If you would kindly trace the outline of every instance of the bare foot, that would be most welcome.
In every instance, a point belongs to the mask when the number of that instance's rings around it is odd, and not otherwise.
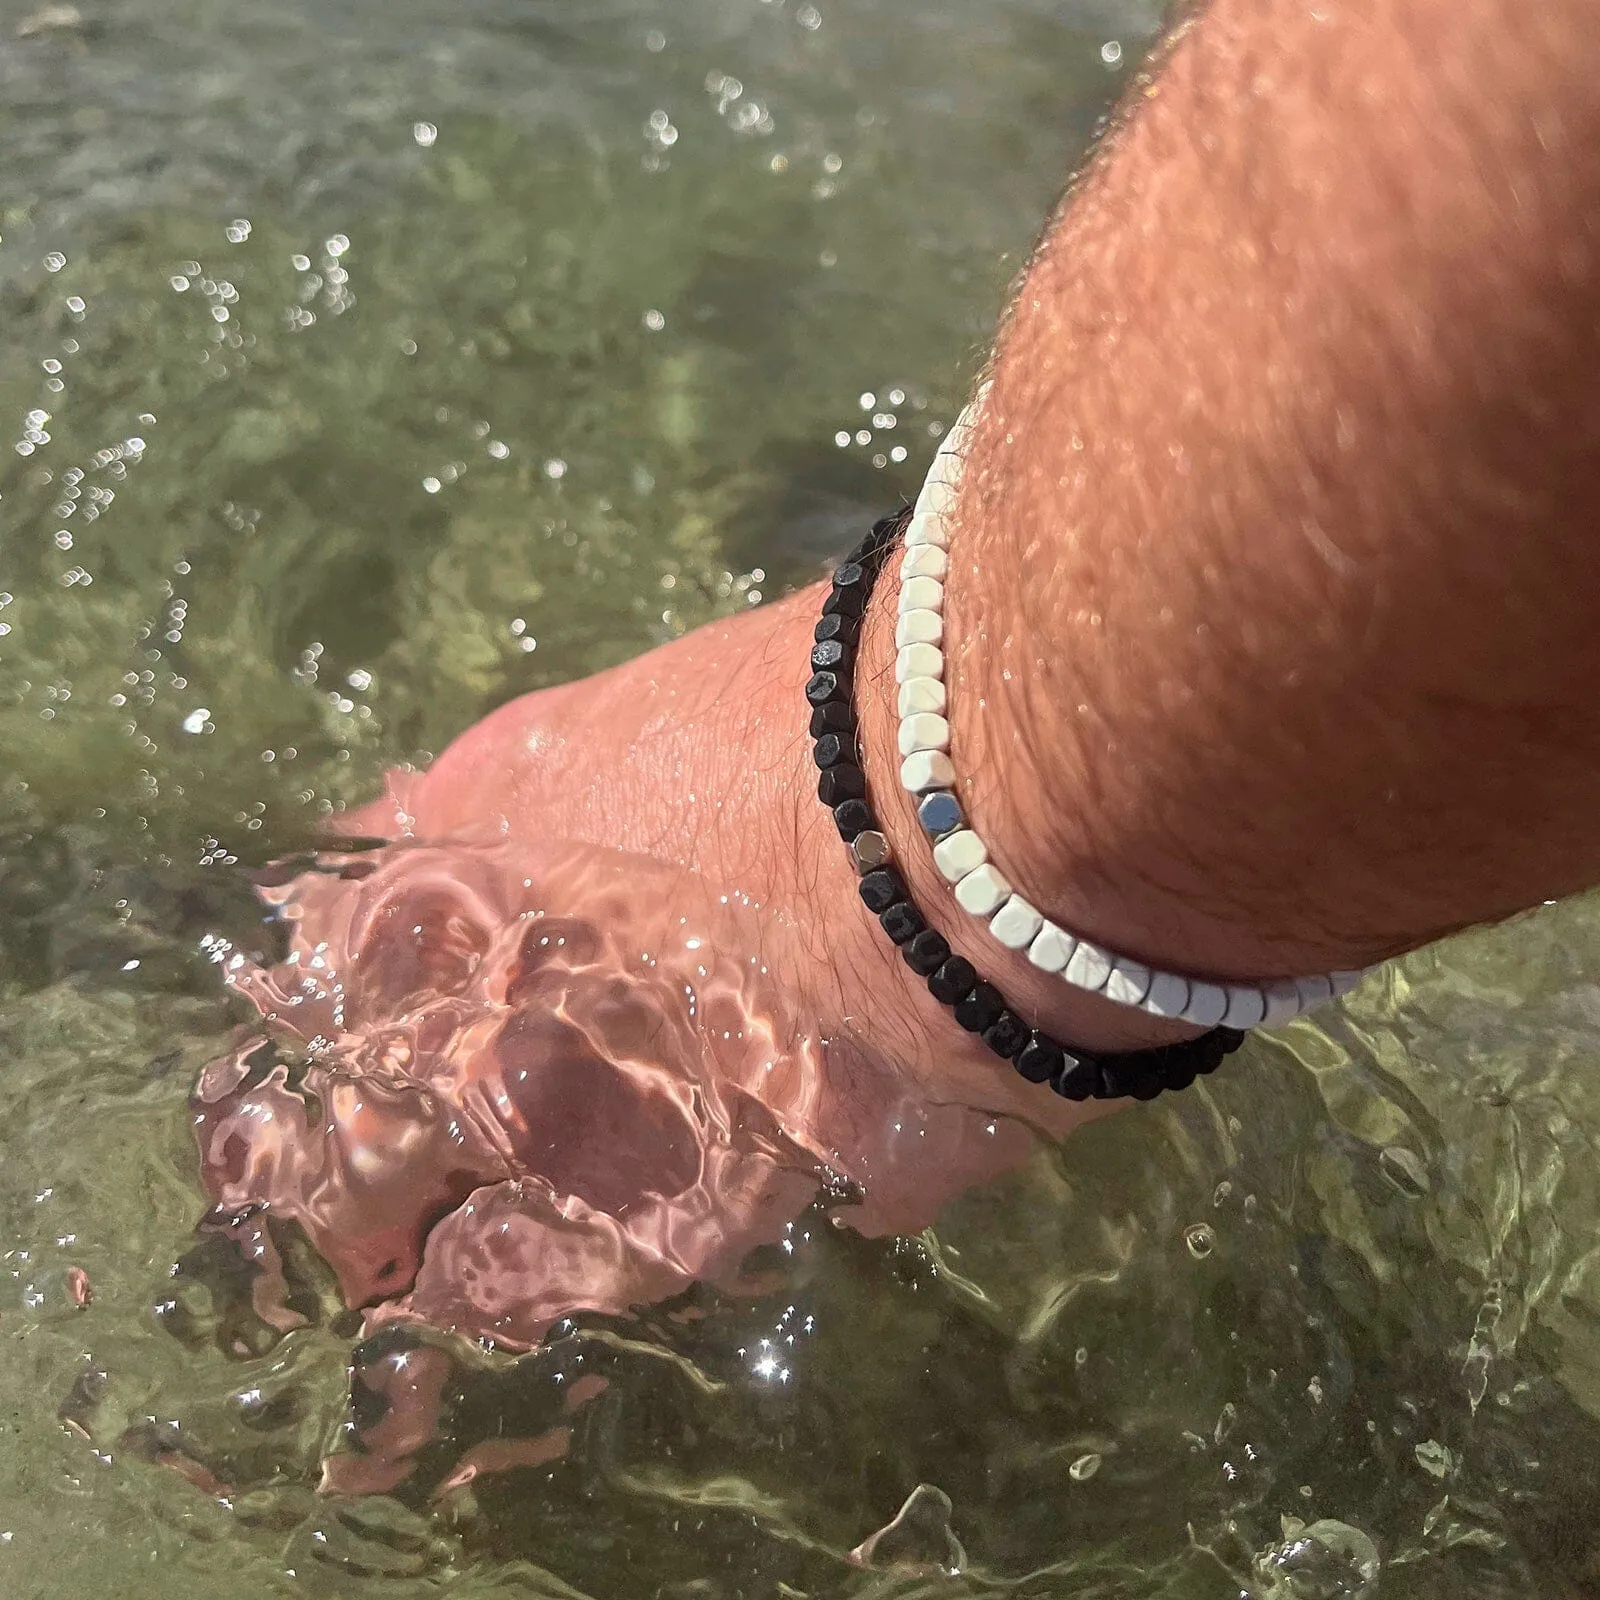
[[[425,775],[396,774],[388,797],[345,819],[350,829],[395,841],[270,891],[292,933],[290,960],[268,971],[233,961],[229,979],[302,1059],[280,1060],[254,1034],[205,1073],[195,1099],[206,1181],[225,1217],[271,1252],[259,1211],[300,1223],[372,1323],[403,1315],[524,1348],[573,1310],[621,1311],[669,1295],[697,1278],[728,1281],[753,1245],[776,1242],[823,1185],[832,1184],[852,1225],[872,1233],[921,1229],[948,1196],[1023,1159],[1038,1132],[1057,1138],[1092,1112],[1019,1080],[934,1004],[858,899],[854,872],[816,795],[802,692],[818,595],[809,593],[699,633],[597,677],[510,703],[464,734]]]

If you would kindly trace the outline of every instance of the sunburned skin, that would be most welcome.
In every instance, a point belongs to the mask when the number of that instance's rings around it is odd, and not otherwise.
[[[511,704],[469,732],[425,774],[394,774],[386,797],[341,820],[348,832],[390,842],[325,858],[288,882],[261,890],[287,934],[287,958],[269,967],[233,958],[227,980],[259,1018],[199,1079],[192,1107],[211,1215],[256,1266],[255,1309],[277,1327],[293,1326],[268,1220],[297,1226],[332,1267],[345,1305],[362,1311],[368,1334],[392,1324],[425,1325],[515,1351],[533,1348],[554,1323],[576,1313],[628,1314],[701,1281],[733,1288],[752,1249],[773,1243],[824,1192],[838,1222],[872,1235],[920,1231],[949,1197],[1026,1159],[1038,1136],[1060,1137],[1084,1114],[1006,1072],[895,972],[897,958],[854,896],[854,876],[813,795],[800,714],[783,702],[792,672],[745,693],[707,694],[721,652],[780,649],[773,635],[809,629],[812,597],[801,597],[575,686]],[[393,1352],[369,1364],[380,1413],[364,1458],[331,1457],[325,1485],[344,1493],[399,1482],[429,1429],[438,1386],[395,1377]],[[774,752],[739,775],[689,776],[695,752],[725,747],[759,752],[770,737]],[[637,821],[654,815],[683,831],[644,837]],[[682,786],[703,797],[688,808],[666,802]],[[406,1363],[432,1371],[440,1354],[423,1349]],[[804,671],[804,636],[782,654]],[[713,719],[740,724],[713,744]]]
[[[229,981],[260,1012],[264,1027],[204,1071],[194,1098],[205,1185],[224,1214],[270,1213],[299,1225],[336,1272],[344,1300],[376,1322],[404,1315],[517,1349],[534,1345],[551,1323],[581,1309],[615,1314],[669,1296],[695,1279],[729,1280],[752,1247],[772,1242],[827,1182],[860,1196],[849,1220],[870,1233],[923,1227],[948,1194],[1021,1158],[1029,1147],[1026,1129],[979,1106],[927,1104],[904,1073],[847,1038],[825,1044],[784,996],[760,957],[759,909],[711,903],[694,876],[584,845],[524,853],[514,845],[400,843],[327,874],[307,874],[272,894],[292,928],[288,960],[268,970],[241,964]],[[291,1074],[283,1045],[311,1059]],[[264,1038],[281,1046],[263,1074]]]

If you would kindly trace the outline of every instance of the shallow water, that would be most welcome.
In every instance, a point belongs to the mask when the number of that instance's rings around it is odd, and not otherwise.
[[[246,870],[305,847],[314,826],[511,694],[586,671],[797,582],[917,477],[975,362],[1017,258],[1149,32],[1154,8],[1019,0],[555,5],[128,1],[80,13],[7,7],[0,30],[0,419],[0,849],[0,1594],[364,1595],[433,1593],[699,1597],[1017,1591],[1028,1596],[1600,1595],[1600,1275],[1595,906],[1575,903],[1403,963],[1327,1018],[1260,1040],[1208,1088],[1111,1120],[947,1207],[925,1235],[873,1240],[835,1222],[858,1196],[824,1188],[784,1242],[643,1316],[582,1314],[523,1359],[412,1328],[363,1339],[326,1265],[291,1227],[268,1238],[282,1280],[263,1294],[208,1207],[188,1096],[245,1016],[216,955],[275,950]],[[336,1476],[388,1453],[410,1469],[382,1489]]]

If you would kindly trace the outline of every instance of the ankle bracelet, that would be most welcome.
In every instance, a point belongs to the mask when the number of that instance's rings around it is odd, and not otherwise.
[[[1075,988],[1162,1018],[1208,1027],[1221,1024],[1238,1030],[1284,1022],[1321,1002],[1349,991],[1365,976],[1364,970],[1341,970],[1308,977],[1221,983],[1160,971],[1061,929],[1028,901],[990,860],[988,848],[966,819],[955,789],[943,644],[944,582],[949,566],[947,516],[959,482],[964,453],[978,405],[976,401],[961,414],[939,449],[906,529],[896,630],[900,768],[901,783],[914,799],[920,824],[932,840],[935,863],[963,911],[981,920],[992,938],[1009,950],[1025,950],[1031,963]]]
[[[859,873],[859,895],[937,1001],[953,1010],[956,1021],[1031,1082],[1046,1083],[1067,1100],[1153,1098],[1164,1090],[1185,1088],[1213,1069],[1244,1040],[1244,1032],[1231,1026],[1214,1026],[1196,1039],[1136,1051],[1108,1053],[1071,1048],[1027,1024],[920,913],[891,859],[890,849],[870,806],[859,751],[853,693],[855,657],[868,596],[884,560],[908,519],[905,513],[881,520],[837,569],[815,633],[806,698],[810,706],[819,798],[827,807]],[[907,756],[907,766],[921,755],[936,778],[948,768],[950,785],[955,774],[943,749],[928,748]],[[943,797],[960,812],[950,789],[934,782],[918,794]],[[938,672],[914,674],[942,686],[942,656]],[[917,548],[944,548],[924,539]]]

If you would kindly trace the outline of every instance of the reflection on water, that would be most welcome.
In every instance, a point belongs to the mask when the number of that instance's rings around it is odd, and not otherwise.
[[[734,1278],[751,1249],[774,1242],[818,1189],[826,1159],[821,1048],[772,1002],[764,972],[733,953],[758,942],[731,912],[690,918],[693,892],[634,858],[558,850],[530,878],[509,851],[408,845],[292,881],[281,893],[293,936],[285,961],[265,971],[217,952],[264,1022],[201,1074],[193,1105],[204,1183],[243,1260],[285,1288],[271,1232],[296,1226],[333,1270],[345,1305],[404,1313],[505,1348],[527,1349],[571,1311],[617,1314],[667,1298],[699,1279]],[[287,1305],[275,1309],[279,1329],[296,1325]]]
[[[1149,31],[1149,7],[1050,0],[542,4],[136,0],[8,13],[0,27],[0,417],[0,1567],[4,1594],[521,1594],[700,1597],[939,1592],[1122,1597],[1596,1595],[1600,1375],[1597,913],[1578,903],[1411,960],[1325,1018],[1259,1041],[1203,1089],[1085,1130],[938,1207],[960,1163],[923,1173],[924,1232],[881,1233],[812,1092],[822,1064],[771,997],[721,976],[628,965],[614,941],[630,925],[663,954],[723,913],[602,856],[517,865],[460,846],[352,851],[299,874],[267,871],[393,763],[420,763],[487,707],[781,591],[916,479],[1031,231]]]
[[[206,1326],[226,1354],[247,1355],[315,1322],[315,1293],[290,1268],[307,1242],[336,1282],[340,1325],[413,1335],[356,1364],[353,1449],[324,1463],[323,1487],[342,1493],[391,1491],[410,1478],[442,1423],[445,1355],[420,1356],[419,1329],[443,1330],[491,1351],[528,1351],[579,1312],[621,1317],[706,1285],[734,1298],[780,1292],[787,1260],[823,1225],[877,1237],[927,1226],[950,1196],[1028,1159],[1031,1132],[987,1107],[929,1103],[895,1067],[841,1037],[824,1045],[801,1023],[758,951],[772,948],[765,910],[747,896],[720,894],[697,875],[595,847],[521,845],[508,836],[487,842],[399,840],[379,850],[333,855],[263,891],[287,937],[281,960],[262,966],[214,936],[206,948],[259,1019],[203,1070],[190,1104],[205,1187],[213,1203],[179,1278],[231,1282],[227,1306],[195,1319],[179,1301],[162,1313],[191,1340]],[[468,1449],[435,1492],[565,1454],[570,1428]],[[751,1354],[751,1374],[781,1388],[794,1379],[797,1325]]]

